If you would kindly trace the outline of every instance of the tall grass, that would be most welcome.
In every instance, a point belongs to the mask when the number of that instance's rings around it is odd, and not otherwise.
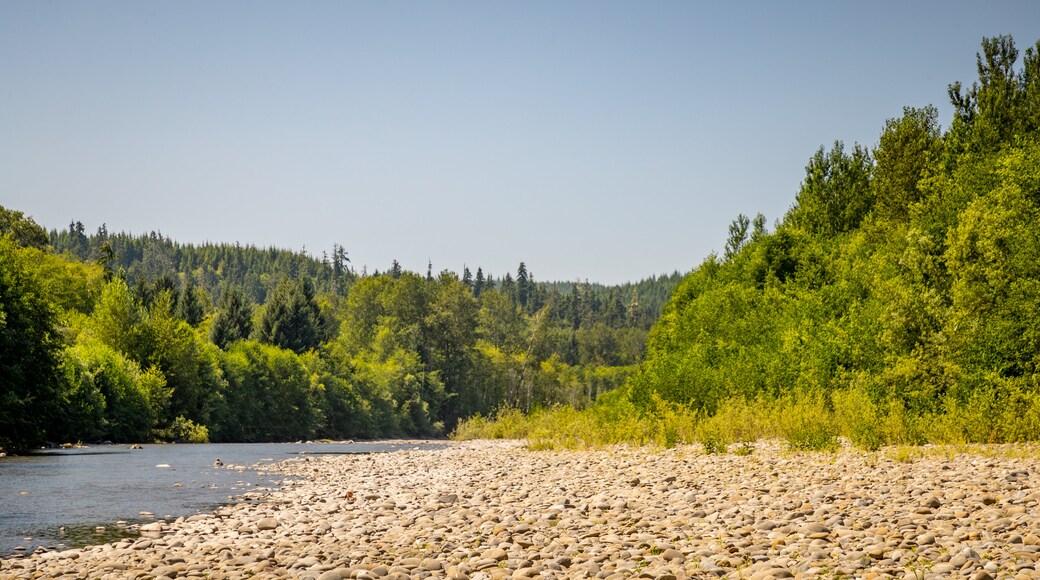
[[[913,413],[898,399],[875,400],[864,389],[850,388],[829,393],[809,392],[774,398],[745,399],[739,396],[723,400],[712,416],[654,398],[649,405],[636,406],[622,389],[603,398],[595,405],[582,411],[566,406],[538,409],[526,415],[516,409],[503,409],[491,417],[475,417],[462,422],[451,436],[456,439],[526,439],[532,449],[583,449],[619,444],[648,445],[667,448],[680,444],[701,444],[707,452],[724,452],[736,443],[743,452],[750,452],[755,441],[762,439],[784,439],[792,451],[836,450],[842,438],[861,449],[874,450],[886,445],[961,444],[1035,441],[1040,439],[1040,395],[1011,388],[978,390],[964,400],[948,395],[937,412]]]

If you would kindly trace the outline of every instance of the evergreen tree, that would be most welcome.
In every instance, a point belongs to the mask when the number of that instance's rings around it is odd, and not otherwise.
[[[528,302],[530,289],[530,283],[526,266],[523,261],[519,265],[517,272],[516,285],[516,300],[522,309],[526,308]]]
[[[729,225],[729,232],[724,252],[725,259],[730,260],[734,257],[744,245],[747,240],[750,221],[748,217],[742,213]]]
[[[222,349],[224,349],[233,342],[248,338],[252,329],[252,320],[253,306],[247,300],[239,288],[231,286],[226,287],[220,298],[220,302],[210,330],[210,337],[212,342]]]
[[[177,317],[183,320],[193,327],[197,326],[202,320],[205,314],[203,306],[198,296],[197,287],[193,279],[189,275],[186,279],[178,295],[175,310]]]
[[[95,262],[102,267],[104,274],[104,278],[106,281],[110,281],[114,275],[113,265],[116,261],[116,257],[114,251],[110,242],[107,240],[100,245],[98,252],[98,257]]]
[[[474,297],[479,298],[485,286],[485,279],[484,274],[481,267],[478,266],[476,277],[473,286],[473,293]]]
[[[332,272],[333,292],[338,295],[345,295],[348,285],[348,280],[350,272],[349,267],[350,260],[344,247],[335,243],[333,247],[332,264]]]
[[[284,276],[265,305],[256,332],[258,340],[300,353],[318,347],[322,337],[322,323],[320,309],[315,300],[312,286],[308,279],[296,280]]]
[[[511,275],[508,271],[502,280],[498,290],[512,302],[515,304],[517,303],[516,290],[516,285]]]

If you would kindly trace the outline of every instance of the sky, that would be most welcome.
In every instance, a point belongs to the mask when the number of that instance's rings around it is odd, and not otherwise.
[[[1040,40],[1040,1],[799,2],[431,1],[56,1],[0,0],[0,205],[25,212],[50,230],[79,219],[89,231],[161,232],[181,242],[234,242],[304,251],[319,257],[336,243],[345,247],[356,270],[386,270],[394,259],[413,271],[477,269],[500,277],[523,261],[536,279],[618,283],[693,268],[725,244],[727,225],[740,213],[779,220],[792,204],[812,152],[836,140],[875,147],[886,119],[900,117],[904,106],[936,105],[944,128],[951,121],[947,84],[976,80],[975,57],[983,37],[1011,33],[1021,51]]]

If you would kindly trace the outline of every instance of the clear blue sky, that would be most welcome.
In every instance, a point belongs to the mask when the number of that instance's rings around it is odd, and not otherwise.
[[[693,267],[724,244],[727,225],[738,213],[764,213],[771,223],[790,207],[813,150],[836,139],[875,146],[885,119],[901,115],[902,106],[938,105],[944,126],[950,121],[946,85],[976,79],[975,58],[982,37],[1011,33],[1022,50],[1040,39],[1040,2],[604,2],[444,2],[348,1],[268,2],[0,1],[0,205],[24,211],[49,229],[80,219],[91,232],[104,221],[112,231],[159,231],[185,242],[220,241],[272,245],[319,254],[337,242],[346,247],[356,268],[385,270],[394,258],[416,272],[477,266],[500,276],[523,260],[538,280],[623,281]]]

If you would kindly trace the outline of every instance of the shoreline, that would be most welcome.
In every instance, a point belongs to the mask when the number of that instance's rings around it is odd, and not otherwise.
[[[0,560],[0,578],[49,577],[175,578],[187,576],[280,578],[419,577],[490,578],[530,577],[621,578],[813,577],[823,575],[887,578],[920,577],[1035,577],[1040,570],[1040,457],[922,454],[905,460],[845,448],[835,453],[791,454],[774,442],[758,442],[752,455],[707,455],[694,446],[660,450],[621,447],[586,451],[529,451],[516,441],[451,442],[439,449],[366,455],[304,456],[263,465],[272,491],[249,492],[257,501],[225,505],[214,512],[140,526],[141,537],[98,546]]]

